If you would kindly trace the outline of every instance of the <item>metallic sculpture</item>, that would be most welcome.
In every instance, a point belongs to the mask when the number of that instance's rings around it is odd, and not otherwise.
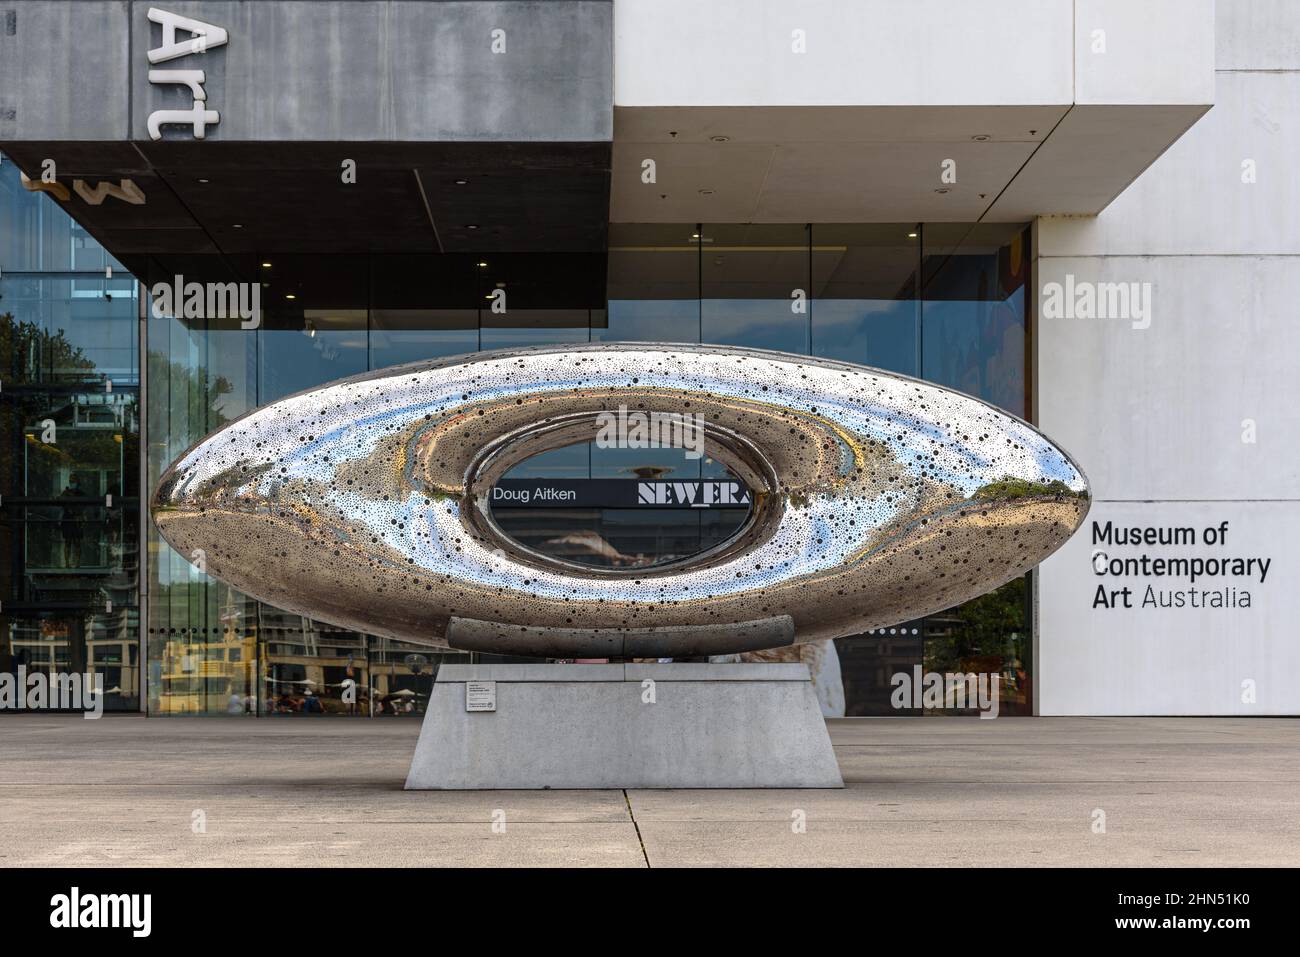
[[[332,383],[253,411],[193,446],[162,477],[153,500],[153,517],[163,537],[188,558],[201,549],[208,573],[278,607],[350,628],[438,646],[537,656],[678,656],[740,652],[860,633],[959,604],[1017,577],[1052,553],[1081,525],[1090,503],[1086,479],[1069,457],[1028,424],[973,398],[916,380],[856,365],[757,350],[697,345],[618,343],[493,352],[394,367]],[[509,468],[539,452],[596,437],[601,414],[619,408],[701,416],[707,452],[750,485],[754,505],[737,535],[706,553],[648,569],[594,568],[543,555],[504,535],[493,519],[485,494]]]

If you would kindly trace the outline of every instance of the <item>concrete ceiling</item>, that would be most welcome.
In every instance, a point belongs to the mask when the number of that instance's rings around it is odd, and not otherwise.
[[[1019,221],[1049,213],[1095,214],[1105,207],[1205,111],[1206,106],[1063,106],[615,107],[610,222],[802,222]],[[946,160],[956,163],[956,183],[943,182],[941,175]],[[642,182],[644,160],[655,160],[655,183]]]

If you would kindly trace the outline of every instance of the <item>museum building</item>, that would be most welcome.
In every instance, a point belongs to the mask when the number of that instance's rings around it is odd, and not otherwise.
[[[736,345],[871,365],[969,393],[1042,428],[1079,461],[1094,484],[1094,512],[1073,541],[1036,571],[956,608],[813,647],[805,654],[827,715],[953,713],[894,695],[897,674],[975,672],[1000,676],[1001,714],[1300,713],[1300,692],[1269,682],[1300,659],[1285,630],[1300,609],[1282,584],[1300,520],[1294,420],[1268,417],[1293,386],[1297,336],[1286,319],[1300,229],[1277,212],[1300,201],[1295,184],[1267,170],[1300,148],[1300,53],[1300,25],[1281,2],[1068,0],[821,0],[467,0],[460,2],[0,0],[0,549],[0,670],[100,673],[109,711],[327,716],[419,714],[439,664],[472,657],[349,630],[279,610],[220,583],[161,539],[147,514],[148,495],[167,466],[195,442],[251,409],[336,379],[407,362],[530,345],[638,341]],[[652,568],[726,542],[752,505],[724,465],[677,447],[606,448],[590,441],[539,454],[514,468],[493,493],[494,518],[528,548],[593,567]],[[1117,543],[1092,525],[1192,528],[1191,541]],[[1232,588],[1233,606],[1175,604],[1174,593]],[[723,483],[706,508],[672,498],[684,482]],[[1190,570],[1225,560],[1246,571],[1198,581]]]

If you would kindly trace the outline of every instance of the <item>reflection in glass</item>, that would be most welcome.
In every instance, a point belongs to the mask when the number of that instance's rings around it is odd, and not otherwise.
[[[559,559],[602,567],[621,568],[647,567],[682,559],[725,542],[740,529],[748,513],[748,508],[693,509],[594,507],[540,505],[536,507],[493,507],[493,517],[505,533],[538,552]],[[684,448],[616,448],[587,441],[537,454],[513,467],[502,479],[615,479],[630,483],[667,478],[682,479],[700,478],[703,459],[694,457]],[[710,461],[718,478],[736,478],[727,468]]]
[[[1026,294],[1029,277],[1029,228],[1013,224],[940,224],[927,226],[924,231],[923,300],[924,329],[922,367],[925,379],[981,397],[1023,418],[1027,407],[1026,344]]]
[[[998,712],[1003,715],[1032,715],[1030,603],[1030,583],[1027,575],[949,611],[926,618],[924,629],[924,668],[925,672],[972,674],[997,677]],[[956,708],[958,702],[946,699],[943,713],[976,713],[969,700],[965,709]]]
[[[917,280],[920,264],[919,225],[879,224],[855,225],[835,224],[812,226],[813,300],[811,304],[811,342],[813,355],[868,365],[907,375],[918,375],[920,366],[921,310],[917,295]]]
[[[135,282],[127,275],[106,276],[105,266],[121,267],[47,196],[26,190],[13,163],[0,160],[0,521],[0,671],[55,674],[95,672],[106,710],[135,710],[139,704],[139,360]]]
[[[593,322],[592,339],[598,341],[700,342],[700,301],[699,276],[701,243],[698,226],[681,224],[611,224],[607,282],[608,316],[605,327]]]
[[[368,368],[382,368],[393,365],[472,353],[479,348],[477,310],[462,310],[374,309],[370,315],[370,340]]]
[[[701,341],[805,354],[810,352],[807,297],[811,286],[809,240],[809,228],[802,225],[706,225],[701,228]]]

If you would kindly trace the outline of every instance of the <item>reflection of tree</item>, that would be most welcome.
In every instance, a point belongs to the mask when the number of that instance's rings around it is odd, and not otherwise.
[[[1028,631],[1026,624],[1026,578],[1017,578],[995,590],[932,618],[932,623],[947,625],[939,634],[930,633],[926,642],[926,670],[957,671],[964,660],[982,656],[1002,656],[1007,659],[1021,658],[1023,649],[1019,647]]]
[[[69,339],[62,328],[52,332],[36,322],[17,320],[12,312],[0,313],[0,376],[8,396],[0,420],[0,495],[7,497],[57,497],[61,490],[60,469],[70,472],[79,468],[108,471],[110,477],[105,488],[88,488],[83,491],[88,498],[113,490],[118,499],[133,494],[137,471],[130,466],[138,452],[138,435],[131,431],[118,432],[110,429],[79,429],[71,442],[63,429],[74,425],[78,385],[88,383],[86,391],[101,391],[94,361]],[[0,553],[7,557],[0,565],[0,594],[12,595],[25,591],[14,582],[27,573],[24,564],[32,556],[43,553],[55,534],[50,524],[28,524],[58,515],[62,508],[22,507],[19,521],[0,523]],[[72,508],[72,518],[88,524],[91,541],[107,533],[108,510],[92,505]],[[48,417],[59,429],[60,443],[27,442],[28,430]],[[129,518],[124,524],[126,540],[133,539],[137,525]],[[11,617],[0,617],[0,636],[8,638]],[[22,537],[30,530],[33,534],[24,546]],[[129,463],[123,476],[122,459]],[[55,387],[71,385],[74,391]],[[9,562],[9,555],[23,558]]]
[[[78,430],[75,442],[37,443],[30,446],[25,477],[22,473],[24,458],[20,453],[26,431],[48,417],[61,429],[74,424],[77,401],[74,395],[58,401],[54,395],[39,389],[14,393],[14,414],[0,418],[0,445],[13,465],[2,478],[1,494],[57,495],[54,469],[102,468],[118,472],[126,485],[117,489],[118,496],[132,494],[136,472],[129,466],[122,470],[121,462],[133,463],[138,452],[138,436],[133,430]],[[30,321],[15,321],[13,313],[0,314],[0,356],[7,357],[8,369],[3,376],[5,383],[54,384],[61,380],[79,383],[94,379],[95,362],[67,338],[64,329],[51,332]],[[100,489],[89,489],[86,494],[97,495]]]
[[[218,407],[224,397],[234,391],[231,382],[222,375],[212,376],[206,366],[195,367],[169,360],[164,354],[150,350],[146,356],[150,386],[150,410],[157,429],[183,446],[228,423],[231,419]],[[206,642],[209,629],[217,622],[236,631],[249,626],[253,601],[217,581],[201,577],[193,577],[184,569],[179,579],[172,581],[169,556],[174,554],[168,546],[160,542],[161,550],[149,562],[151,615],[179,630],[179,634],[197,634],[190,640],[196,643]],[[153,483],[169,463],[167,448],[151,446],[148,463]],[[152,653],[160,657],[165,646],[151,638]],[[241,613],[230,614],[228,623],[222,612],[223,603],[229,612],[238,604]],[[224,708],[226,701],[217,702],[217,708]],[[151,530],[150,539],[155,540],[156,530]]]
[[[233,392],[233,385],[223,376],[211,376],[206,366],[193,367],[170,361],[160,353],[150,351],[147,356],[149,381],[160,387],[166,382],[168,399],[164,400],[173,408],[184,408],[190,425],[190,438],[195,440],[226,424],[231,420],[217,407],[222,397]],[[169,423],[169,431],[174,431],[175,423]]]
[[[68,340],[63,328],[53,333],[32,322],[15,320],[12,313],[0,314],[0,356],[7,357],[8,367],[3,378],[7,382],[30,382],[39,380],[43,370],[94,370],[94,362],[85,355],[82,350]]]
[[[980,487],[972,494],[971,498],[1005,500],[1034,497],[1069,497],[1082,498],[1087,496],[1085,492],[1072,490],[1065,482],[1059,479],[1054,479],[1049,482],[1035,482],[1019,478],[1006,477]]]

